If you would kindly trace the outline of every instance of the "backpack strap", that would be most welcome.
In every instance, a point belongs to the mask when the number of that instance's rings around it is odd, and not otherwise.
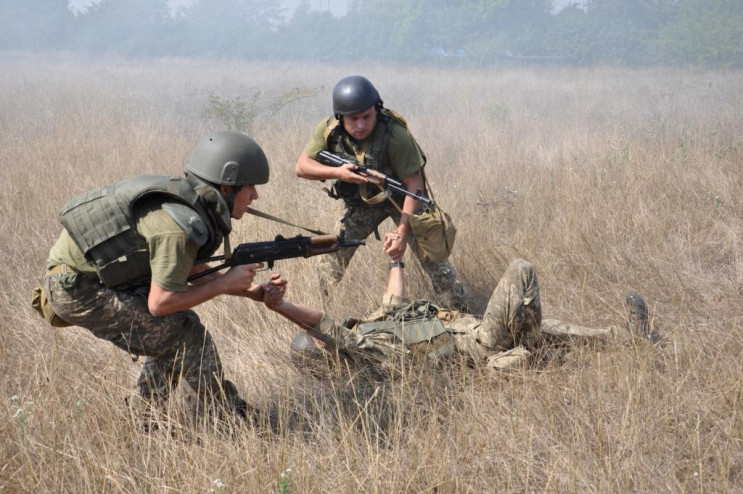
[[[333,119],[329,121],[323,134],[325,142],[327,143],[329,137],[332,133],[338,126],[340,122],[337,118],[333,118]]]

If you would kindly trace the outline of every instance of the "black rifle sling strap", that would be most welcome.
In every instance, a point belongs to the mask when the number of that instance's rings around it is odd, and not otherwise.
[[[266,219],[290,226],[298,228],[316,235],[326,235],[327,233],[319,230],[315,230],[291,223],[282,219],[276,217],[264,212],[259,211],[253,208],[247,207],[246,210],[249,214]]]

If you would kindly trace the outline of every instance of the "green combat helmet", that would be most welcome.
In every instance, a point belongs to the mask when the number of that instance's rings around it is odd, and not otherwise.
[[[333,91],[333,110],[335,115],[352,115],[363,111],[374,105],[378,105],[381,107],[383,103],[378,92],[369,80],[361,76],[349,76],[338,82]]]
[[[237,132],[227,131],[221,131],[206,135],[199,142],[184,170],[212,184],[236,186],[264,184],[269,181],[269,167],[267,159],[261,147],[252,139],[246,135]]]

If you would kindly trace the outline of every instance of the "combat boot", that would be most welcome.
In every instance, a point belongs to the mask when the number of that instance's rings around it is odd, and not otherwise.
[[[459,280],[456,280],[451,290],[444,292],[441,298],[443,301],[442,305],[463,313],[470,313],[470,303],[468,290],[466,288]]]
[[[648,321],[648,313],[647,306],[643,298],[638,293],[630,293],[626,299],[626,303],[628,311],[628,329],[633,338],[652,339],[652,337]]]

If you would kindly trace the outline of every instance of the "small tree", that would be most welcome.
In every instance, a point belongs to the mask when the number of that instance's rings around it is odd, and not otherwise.
[[[269,121],[276,116],[279,111],[288,105],[299,100],[317,95],[323,87],[309,88],[296,87],[283,92],[280,96],[266,100],[259,88],[251,87],[240,89],[245,94],[232,97],[221,96],[212,90],[208,94],[208,100],[202,113],[202,117],[215,122],[229,130],[242,132],[252,135]]]

